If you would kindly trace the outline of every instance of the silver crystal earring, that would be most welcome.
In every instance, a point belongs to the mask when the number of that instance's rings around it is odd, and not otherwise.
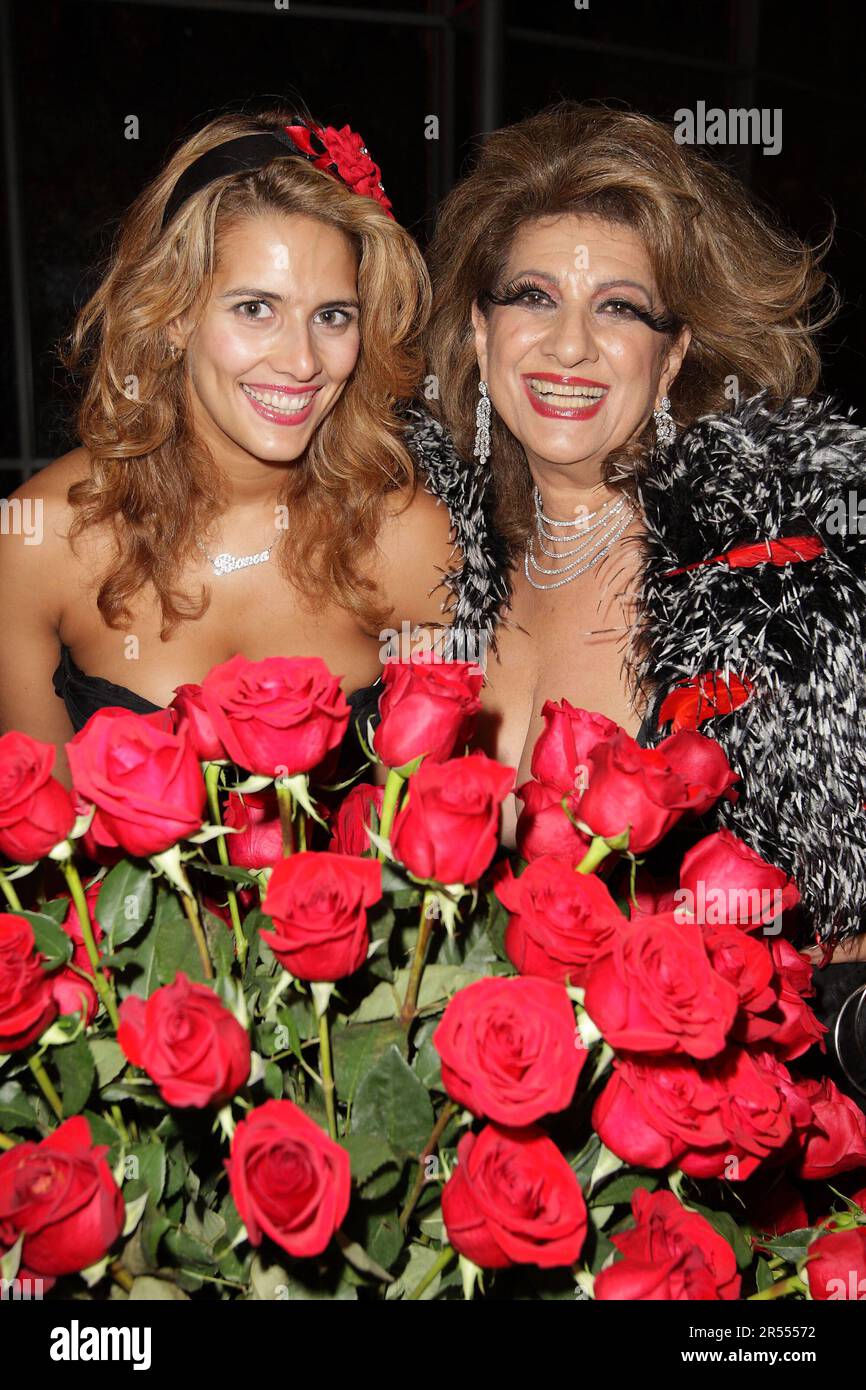
[[[473,453],[481,465],[485,465],[490,455],[490,436],[491,406],[487,382],[481,378],[479,382],[479,397],[476,409],[476,432]]]
[[[659,446],[664,447],[672,443],[676,435],[676,427],[673,419],[669,412],[671,403],[668,397],[664,396],[659,407],[653,409],[653,416],[656,425],[657,439]]]

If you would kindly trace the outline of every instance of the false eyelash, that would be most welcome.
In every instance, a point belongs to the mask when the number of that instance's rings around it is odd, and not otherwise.
[[[493,291],[484,291],[479,297],[479,304],[482,308],[489,304],[508,306],[515,304],[529,292],[544,294],[548,293],[543,288],[528,281],[521,281],[505,287],[501,294],[497,294]],[[643,309],[626,299],[610,299],[604,303],[621,303],[628,307],[636,317],[657,333],[666,334],[677,332],[682,326],[681,322],[668,313],[654,314],[650,311]]]

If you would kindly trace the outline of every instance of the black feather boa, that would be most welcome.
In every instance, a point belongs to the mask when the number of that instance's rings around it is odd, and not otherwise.
[[[718,740],[741,779],[739,800],[718,804],[714,824],[730,828],[762,855],[791,874],[801,890],[806,937],[824,940],[848,938],[866,925],[866,529],[834,532],[826,523],[835,506],[847,506],[850,491],[866,499],[866,432],[830,400],[796,398],[773,410],[762,395],[742,400],[733,410],[703,417],[652,458],[637,487],[648,533],[633,668],[652,710],[653,743],[670,732],[656,723],[662,700],[680,680],[716,671],[747,677],[753,686],[749,699],[731,714],[702,722],[700,731]],[[421,411],[409,420],[409,442],[429,489],[449,507],[455,539],[463,551],[463,565],[450,577],[455,625],[493,638],[508,599],[506,552],[489,525],[484,495],[486,475],[459,460],[445,432]],[[672,577],[666,572],[705,560],[736,546],[803,535],[819,537],[825,549],[815,558],[778,567],[767,561],[745,569],[714,562]]]

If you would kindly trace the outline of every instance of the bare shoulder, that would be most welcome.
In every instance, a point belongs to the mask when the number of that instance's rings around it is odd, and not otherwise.
[[[9,496],[7,511],[42,515],[43,523],[48,523],[45,529],[55,536],[66,531],[73,518],[73,509],[68,499],[69,488],[90,475],[89,455],[85,449],[79,447],[60,457],[37,472]]]
[[[85,449],[76,449],[49,464],[27,480],[0,504],[0,572],[7,601],[17,588],[29,608],[51,606],[54,596],[60,601],[65,583],[75,562],[67,536],[75,512],[68,500],[69,487],[89,474],[89,461]]]
[[[442,583],[444,573],[458,567],[461,561],[460,551],[455,544],[448,508],[419,484],[413,491],[410,487],[395,491],[386,497],[377,543],[378,581],[397,615],[412,622],[441,621],[447,593]]]

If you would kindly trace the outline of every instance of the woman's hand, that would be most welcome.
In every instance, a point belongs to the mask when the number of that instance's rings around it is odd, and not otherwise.
[[[833,964],[866,962],[866,932],[862,932],[839,944],[834,950],[826,964]],[[824,949],[821,945],[807,947],[802,951],[815,965],[819,965],[823,962]]]

